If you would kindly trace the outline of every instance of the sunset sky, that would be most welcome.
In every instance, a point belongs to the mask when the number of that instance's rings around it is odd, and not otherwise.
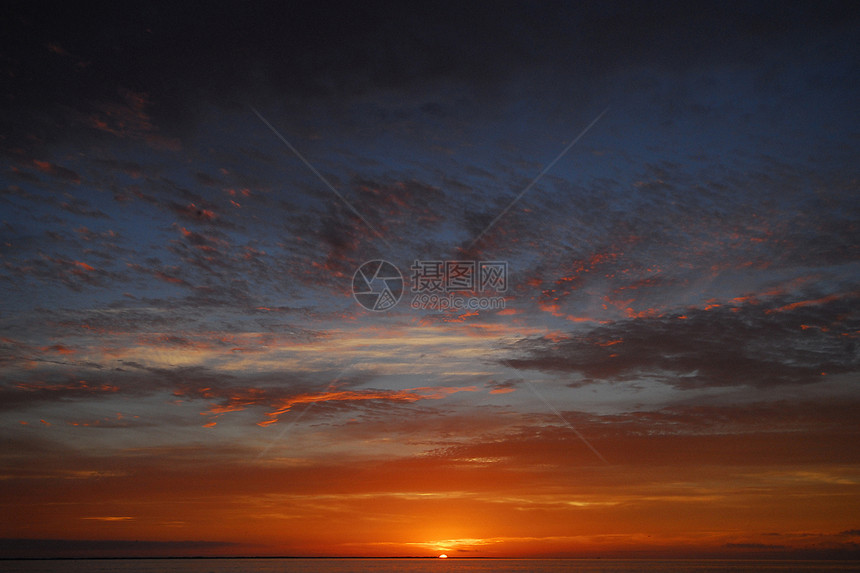
[[[860,556],[860,10],[856,3],[523,2],[335,3],[314,1],[208,5],[139,3],[107,7],[11,2],[2,4],[0,247],[0,556],[254,555],[365,556],[823,556]],[[506,262],[505,288],[452,292],[464,304],[493,303],[494,308],[422,309],[415,261]],[[404,276],[402,299],[387,311],[366,310],[353,293],[359,266],[384,259]]]

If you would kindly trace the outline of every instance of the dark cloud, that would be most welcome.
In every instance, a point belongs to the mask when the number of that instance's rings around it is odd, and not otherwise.
[[[85,287],[104,287],[121,276],[117,273],[96,267],[83,261],[73,260],[60,257],[52,257],[42,254],[40,257],[18,262],[7,261],[5,264],[6,270],[15,274],[20,278],[31,277],[50,284],[60,284],[73,291],[80,291]]]
[[[240,373],[232,374],[202,366],[163,367],[146,365],[132,360],[117,360],[108,368],[93,368],[87,363],[76,360],[74,354],[57,354],[57,349],[37,349],[9,340],[2,342],[0,357],[7,367],[17,366],[25,368],[0,389],[0,410],[24,412],[33,408],[61,404],[96,402],[116,397],[140,399],[157,395],[171,396],[175,399],[200,402],[201,409],[214,415],[258,407],[263,421],[262,411],[289,410],[293,403],[303,406],[315,402],[321,402],[315,410],[316,415],[340,411],[350,402],[363,406],[376,406],[387,401],[408,403],[426,398],[426,393],[404,392],[383,389],[361,388],[377,378],[373,372],[342,376],[335,371],[324,370],[312,373],[298,371],[278,370],[257,374]],[[224,335],[199,338],[160,334],[143,334],[134,341],[152,349],[172,349],[188,351],[209,351],[236,355],[269,350],[270,340],[236,340]],[[66,416],[64,421],[77,424],[78,418]],[[62,356],[63,360],[48,360],[45,356]],[[33,370],[34,363],[40,364],[41,368]],[[327,404],[326,395],[331,396],[331,402]],[[65,371],[55,366],[67,367]]]
[[[33,165],[40,171],[64,181],[77,184],[81,182],[81,177],[72,170],[61,166],[52,164],[46,161],[33,160]]]
[[[790,308],[775,301],[770,308],[757,305],[721,306],[709,310],[691,309],[688,313],[620,321],[560,340],[551,340],[546,337],[524,339],[510,346],[512,357],[503,360],[504,365],[514,368],[578,374],[580,378],[570,384],[576,386],[603,381],[659,381],[682,389],[712,386],[752,386],[767,387],[785,384],[806,384],[821,381],[822,376],[855,372],[860,368],[860,355],[853,338],[858,319],[851,309],[856,301],[856,293],[843,298]],[[810,329],[808,323],[824,327]]]
[[[85,200],[74,198],[60,203],[60,207],[71,214],[95,218],[100,218],[105,219],[110,218],[105,213],[98,209],[91,208]]]
[[[9,411],[22,411],[34,406],[49,403],[58,403],[99,399],[120,392],[120,387],[107,383],[91,382],[65,377],[65,380],[57,382],[20,382],[11,387],[7,386],[0,388],[0,396],[2,396],[2,410]],[[104,379],[104,375],[97,378]]]
[[[168,206],[172,211],[181,218],[190,222],[203,223],[214,223],[217,217],[216,212],[201,201],[201,204],[193,203],[182,205],[174,203]]]
[[[525,381],[522,379],[509,379],[501,381],[491,380],[486,383],[487,387],[491,388],[491,393],[507,393],[516,390]]]

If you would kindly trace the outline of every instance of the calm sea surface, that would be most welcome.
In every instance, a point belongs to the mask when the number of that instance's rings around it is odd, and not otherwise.
[[[582,573],[631,573],[638,572],[685,573],[747,573],[752,572],[781,573],[860,572],[860,561],[771,561],[749,560],[538,560],[492,559],[445,560],[433,559],[137,559],[133,560],[101,559],[96,560],[28,561],[0,561],[0,571],[7,573],[286,573],[375,573],[398,572],[435,573],[483,572]]]

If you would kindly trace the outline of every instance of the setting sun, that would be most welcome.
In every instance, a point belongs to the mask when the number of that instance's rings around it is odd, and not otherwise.
[[[444,554],[440,554],[438,558],[441,559],[447,559],[448,557],[447,555],[443,553]]]

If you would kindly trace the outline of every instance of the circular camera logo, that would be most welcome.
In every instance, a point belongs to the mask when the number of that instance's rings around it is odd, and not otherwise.
[[[354,274],[352,288],[354,297],[359,304],[368,310],[377,311],[385,311],[395,306],[402,296],[404,283],[402,275],[396,266],[384,260],[372,260],[361,265]]]

